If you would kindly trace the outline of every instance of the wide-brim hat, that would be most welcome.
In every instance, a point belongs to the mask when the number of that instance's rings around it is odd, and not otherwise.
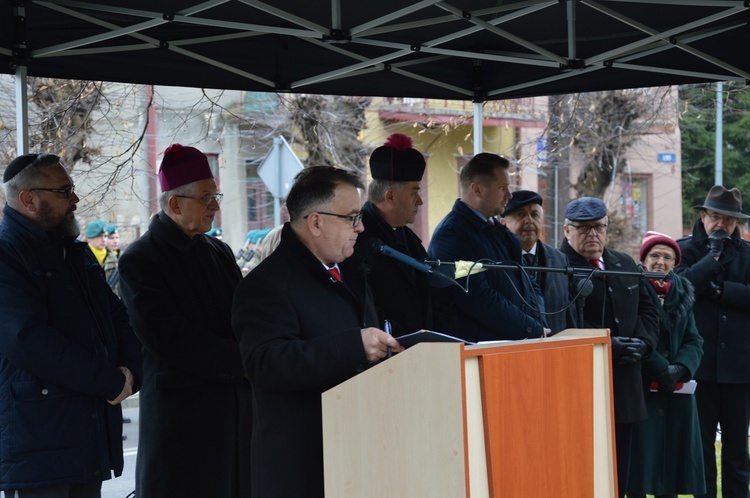
[[[693,206],[693,209],[700,210],[710,210],[729,217],[746,219],[750,217],[742,212],[742,204],[741,193],[738,188],[734,188],[729,190],[720,185],[714,185],[709,191],[703,204],[701,205]]]

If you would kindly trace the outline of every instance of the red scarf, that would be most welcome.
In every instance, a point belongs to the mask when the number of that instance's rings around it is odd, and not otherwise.
[[[664,279],[649,279],[649,281],[656,292],[658,296],[665,296],[669,293],[672,283],[671,279],[668,277]]]

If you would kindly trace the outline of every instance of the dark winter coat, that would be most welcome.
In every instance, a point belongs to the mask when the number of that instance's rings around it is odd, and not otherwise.
[[[369,244],[372,239],[378,239],[387,245],[417,260],[427,259],[427,253],[417,235],[407,227],[392,228],[383,220],[372,203],[366,202],[363,207],[363,217],[364,231],[358,235],[355,252],[365,259],[370,268],[369,278],[381,326],[386,319],[391,323],[393,335],[398,336],[410,333],[420,329],[430,329],[432,325],[431,289],[427,279],[427,275],[387,256],[371,250]]]
[[[335,281],[319,261],[300,241],[287,223],[283,228],[280,244],[275,251],[248,275],[239,285],[235,295],[232,323],[240,342],[245,369],[252,383],[256,402],[252,447],[253,497],[320,497],[324,496],[321,397],[322,392],[352,377],[368,366],[361,336],[361,327],[377,326],[377,316],[365,282],[360,258],[355,254],[340,266],[344,283]]]
[[[660,328],[658,344],[651,356],[643,362],[643,373],[648,419],[634,424],[633,435],[630,478],[628,484],[628,492],[659,495],[698,494],[705,493],[704,467],[697,409],[694,395],[651,392],[647,389],[670,364],[681,364],[689,370],[691,379],[698,368],[702,354],[703,341],[695,325],[693,310],[695,301],[692,284],[671,271],[672,285],[663,306],[652,286],[646,287],[659,312]]]
[[[249,383],[244,377],[238,344],[232,332],[230,320],[232,295],[241,277],[230,248],[216,238],[202,235],[189,238],[161,211],[151,222],[147,233],[129,246],[119,259],[121,294],[129,310],[135,332],[143,344],[144,380],[140,400],[140,418],[139,449],[136,468],[136,488],[138,498],[156,498],[186,496],[248,497],[250,483],[249,448],[251,432],[252,393]]]
[[[562,273],[555,273],[551,272],[545,273],[539,272],[538,281],[543,293],[546,313],[550,313],[564,310],[559,313],[549,314],[545,316],[547,323],[553,334],[569,328],[577,328],[576,309],[576,304],[571,302],[570,286],[569,277]],[[537,255],[538,266],[544,266],[556,268],[564,268],[570,265],[568,257],[557,249],[545,243],[537,242]]]
[[[656,306],[646,290],[649,283],[637,277],[615,275],[599,276],[592,278],[593,292],[585,299],[584,314],[584,323],[578,325],[584,328],[609,328],[611,336],[636,337],[644,341],[651,351],[656,346],[659,327]],[[645,419],[647,415],[644,399],[643,381],[641,374],[641,362],[624,365],[613,363],[613,375],[615,414],[616,423],[630,423]],[[603,255],[605,269],[611,271],[638,272],[637,266],[632,258],[624,253],[605,248]],[[591,268],[591,263],[575,251],[566,239],[559,249],[567,255],[573,267]]]
[[[110,406],[106,401],[117,398],[123,390],[126,378],[117,368],[124,365],[134,374],[136,391],[141,380],[140,347],[129,325],[125,308],[105,282],[103,270],[85,244],[50,235],[7,205],[0,228],[0,393],[0,489],[7,490],[101,481],[121,474],[123,467],[121,406]]]
[[[522,272],[504,270],[488,270],[458,280],[465,288],[468,284],[469,290],[467,294],[453,286],[435,292],[439,296],[441,311],[436,316],[439,329],[472,342],[504,339],[509,340],[542,337],[543,329],[541,315],[529,307],[528,303],[539,309],[544,309],[544,300],[536,283],[522,277]],[[451,211],[438,225],[431,240],[428,251],[430,258],[453,262],[461,260],[476,262],[482,260],[486,262],[510,264],[521,262],[521,247],[519,238],[500,223],[490,226],[462,201],[457,200]]]
[[[707,237],[702,223],[699,219],[694,226],[693,235],[678,241],[682,254],[682,259],[675,272],[689,280],[694,286],[696,295],[695,314],[696,325],[704,340],[703,348],[704,354],[699,368],[695,375],[695,379],[721,383],[750,383],[750,335],[747,331],[750,320],[750,243],[741,239],[738,227],[731,236],[731,241],[724,249],[722,257],[717,261],[709,253],[707,247]],[[723,289],[721,297],[715,298],[710,285],[712,281]]]

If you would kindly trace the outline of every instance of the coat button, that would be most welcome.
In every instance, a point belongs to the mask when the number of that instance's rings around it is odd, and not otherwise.
[[[97,414],[98,413],[95,412],[91,413],[91,417],[92,419],[96,419],[97,418]]]
[[[45,396],[47,395],[49,391],[48,390],[47,388],[43,388],[41,391],[41,394]]]
[[[614,321],[617,325],[618,324],[620,323],[619,319],[620,318],[616,317],[615,316]]]
[[[664,409],[658,409],[657,412],[657,416],[662,417],[664,416]]]
[[[726,315],[722,315],[721,319],[724,323],[725,322],[727,321],[727,317]]]
[[[725,343],[721,342],[720,344],[720,348],[723,349],[727,348],[726,347]]]
[[[102,474],[101,470],[96,470],[95,472],[94,470],[94,475],[98,477],[102,475]]]

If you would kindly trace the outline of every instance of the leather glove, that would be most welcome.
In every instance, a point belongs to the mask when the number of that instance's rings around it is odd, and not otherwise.
[[[710,254],[714,257],[721,255],[724,248],[725,241],[730,241],[731,239],[730,235],[724,230],[719,229],[713,232],[709,235],[707,247]]]
[[[612,336],[611,340],[613,351],[613,361],[618,364],[623,365],[632,364],[636,363],[648,355],[648,345],[642,340],[638,338],[628,337]]]
[[[659,375],[658,380],[658,392],[665,394],[670,394],[674,392],[678,382],[684,382],[685,380],[689,380],[690,375],[688,370],[685,366],[678,364],[669,364]]]

